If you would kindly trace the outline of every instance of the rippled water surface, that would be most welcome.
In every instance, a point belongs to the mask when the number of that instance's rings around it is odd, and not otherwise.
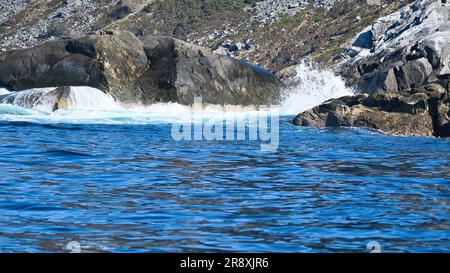
[[[378,241],[384,251],[450,251],[450,141],[445,139],[391,137],[356,129],[331,129],[323,130],[294,127],[285,123],[287,117],[280,119],[280,149],[276,152],[261,152],[257,141],[173,141],[170,124],[150,125],[115,125],[45,124],[5,121],[0,122],[0,252],[21,251],[39,252],[64,250],[69,241],[79,241],[83,251],[170,252],[175,251],[313,252],[366,251],[367,242]]]

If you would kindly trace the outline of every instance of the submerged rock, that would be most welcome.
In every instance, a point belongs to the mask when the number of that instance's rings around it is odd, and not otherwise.
[[[49,42],[34,48],[7,52],[0,56],[0,85],[5,85],[17,91],[27,89],[54,86],[90,86],[102,90],[120,102],[149,104],[155,102],[178,102],[184,104],[192,104],[195,97],[201,96],[204,103],[248,105],[269,104],[276,103],[279,97],[279,88],[282,84],[274,75],[262,69],[226,56],[219,56],[212,53],[207,49],[190,44],[168,37],[149,37],[143,42],[127,31],[100,31],[81,38],[67,38]]]
[[[62,92],[53,88],[43,88],[41,89],[31,90],[20,92],[16,92],[0,95],[0,103],[4,104],[8,104],[20,106],[26,108],[33,108],[46,111],[54,111],[58,109],[58,101],[61,96]]]
[[[110,96],[97,89],[89,87],[73,87],[63,86],[65,87],[51,88],[42,88],[26,90],[17,92],[13,92],[1,95],[0,92],[0,103],[14,105],[26,108],[50,112],[67,108],[82,108],[91,107],[109,109],[116,106],[114,99]]]

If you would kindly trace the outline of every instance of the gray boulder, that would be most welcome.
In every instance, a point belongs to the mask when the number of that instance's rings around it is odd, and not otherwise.
[[[97,88],[109,94],[120,102],[150,104],[154,102],[178,102],[184,104],[192,104],[195,97],[201,96],[204,103],[246,105],[264,105],[277,103],[279,98],[279,90],[282,84],[274,75],[260,68],[226,56],[218,56],[203,48],[168,37],[149,37],[143,43],[128,31],[101,31],[79,38],[67,38],[48,42],[35,48],[6,52],[0,56],[0,84],[17,91],[32,88],[66,86],[89,86]]]
[[[440,1],[428,0],[418,0],[387,16],[379,19],[356,36],[344,53],[345,61],[340,64],[338,71],[351,85],[355,85],[359,91],[368,94],[384,92],[399,92],[405,95],[411,94],[418,86],[431,83],[439,83],[446,86],[450,76],[450,25],[449,21],[450,5],[442,5]]]
[[[405,91],[411,91],[412,88],[419,86],[425,83],[430,75],[434,71],[431,65],[426,58],[421,58],[419,59],[410,61],[401,66],[397,74],[397,81],[399,85],[399,89]]]

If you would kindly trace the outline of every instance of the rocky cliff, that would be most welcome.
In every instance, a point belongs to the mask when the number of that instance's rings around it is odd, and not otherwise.
[[[298,115],[293,124],[313,126],[357,126],[378,129],[388,134],[404,135],[450,137],[450,102],[449,98],[450,66],[450,5],[441,3],[441,1],[419,0],[388,16],[379,19],[356,36],[348,48],[344,52],[346,59],[340,66],[340,72],[349,82],[357,87],[358,92],[369,95],[359,95],[353,98],[348,97],[330,101]]]
[[[329,64],[339,60],[342,51],[355,34],[378,18],[395,10],[413,0],[388,0],[378,1],[356,0],[219,0],[51,0],[14,1],[0,1],[0,50],[5,51],[13,49],[30,48],[51,40],[67,36],[82,36],[91,31],[106,29],[129,30],[140,39],[144,39],[148,36],[168,36],[209,48],[218,53],[248,61],[273,71],[277,71],[285,67],[297,64],[304,58],[311,58],[322,63]]]

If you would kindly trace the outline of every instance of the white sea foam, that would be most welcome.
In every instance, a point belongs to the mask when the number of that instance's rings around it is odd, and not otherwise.
[[[95,88],[89,87],[71,87],[71,92],[69,93],[68,102],[71,108],[84,109],[95,109],[100,110],[98,109],[108,110],[119,109],[119,107],[113,98],[109,95]]]
[[[293,80],[296,84],[296,85],[285,90],[283,94],[283,101],[280,106],[280,114],[285,115],[295,115],[318,105],[327,100],[353,94],[354,90],[347,87],[344,81],[341,77],[335,75],[331,70],[314,68],[312,64],[308,64],[304,62],[296,66],[296,73]]]
[[[56,88],[30,89],[16,96],[13,105],[0,104],[0,120],[9,121],[24,121],[44,123],[76,123],[111,124],[148,124],[185,123],[192,119],[192,114],[201,115],[202,119],[215,119],[246,118],[262,111],[270,111],[271,115],[278,113],[282,115],[295,115],[319,104],[328,99],[352,94],[352,90],[346,87],[344,81],[328,70],[313,69],[310,65],[303,63],[296,67],[295,81],[300,84],[283,91],[284,99],[280,106],[275,106],[271,109],[248,106],[249,107],[210,105],[202,105],[186,106],[175,103],[158,103],[147,106],[137,105],[123,105],[116,102],[112,97],[97,89],[89,87],[72,87],[68,101],[69,107],[52,112],[52,102],[27,100],[33,94],[40,92],[50,92]]]

